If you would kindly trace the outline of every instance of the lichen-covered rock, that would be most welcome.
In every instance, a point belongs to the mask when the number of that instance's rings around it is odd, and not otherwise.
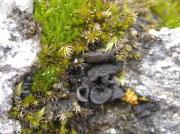
[[[156,114],[152,115],[151,120],[153,125],[152,129],[156,131],[153,133],[166,134],[180,134],[180,28],[172,29],[168,29],[164,28],[159,31],[151,30],[150,33],[153,38],[154,36],[154,42],[150,43],[142,44],[142,48],[143,56],[142,60],[138,63],[139,62],[132,62],[127,65],[126,72],[126,85],[130,86],[134,88],[136,92],[144,96],[150,96],[154,100],[158,101],[161,105],[160,110]],[[147,125],[140,124],[144,127]]]
[[[144,56],[140,62],[132,62],[126,67],[130,67],[126,69],[126,81],[127,85],[134,87],[136,91],[137,92],[142,95],[149,96],[156,100],[163,101],[169,104],[173,105],[180,106],[179,98],[180,92],[180,28],[172,29],[172,30],[163,28],[160,32],[151,29],[150,34],[156,38],[154,42],[150,44],[151,43],[142,44],[142,52]]]
[[[24,21],[22,20],[27,21],[25,17],[21,18],[23,14],[18,14],[18,12],[13,12],[13,9],[18,8],[20,12],[26,10],[26,13],[30,13],[31,14],[33,10],[32,5],[33,7],[33,0],[0,0],[0,31],[1,35],[0,42],[0,133],[3,134],[11,134],[16,132],[20,130],[20,126],[19,122],[11,119],[8,119],[8,112],[10,109],[12,104],[12,100],[13,90],[15,89],[15,85],[20,79],[30,68],[36,59],[37,54],[39,50],[38,44],[39,44],[37,39],[24,39],[22,33],[20,33],[21,28],[20,30],[19,20]]]

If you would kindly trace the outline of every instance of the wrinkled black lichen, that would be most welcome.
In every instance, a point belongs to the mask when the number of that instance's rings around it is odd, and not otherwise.
[[[75,68],[69,70],[69,80],[70,82],[73,86],[76,91],[77,96],[80,101],[85,102],[91,101],[92,102],[96,104],[102,104],[108,101],[111,101],[118,98],[123,97],[124,93],[121,88],[120,86],[119,88],[117,81],[115,81],[114,76],[118,74],[122,69],[122,63],[117,62],[114,60],[116,56],[109,52],[88,52],[81,56],[85,59],[85,64],[83,65],[82,63],[81,67]],[[78,71],[78,74],[73,73]]]

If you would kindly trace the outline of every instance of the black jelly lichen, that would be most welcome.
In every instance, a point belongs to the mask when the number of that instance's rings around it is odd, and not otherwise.
[[[79,100],[83,102],[87,102],[89,100],[96,104],[102,104],[106,102],[111,100],[111,101],[118,98],[121,98],[124,94],[122,90],[119,86],[117,81],[115,80],[114,76],[118,74],[122,69],[123,68],[122,63],[120,63],[114,60],[115,58],[115,54],[114,56],[110,55],[109,57],[109,52],[105,52],[103,53],[99,52],[95,53],[96,52],[91,53],[87,52],[89,53],[84,53],[82,57],[85,58],[84,60],[85,67],[83,64],[79,67],[77,68],[73,68],[69,69],[69,75],[68,73],[70,83],[73,85],[73,89],[78,91],[76,91],[76,93]],[[88,59],[93,59],[90,61],[86,59]],[[77,74],[73,72],[78,72],[78,74]],[[87,68],[88,65],[88,70]]]

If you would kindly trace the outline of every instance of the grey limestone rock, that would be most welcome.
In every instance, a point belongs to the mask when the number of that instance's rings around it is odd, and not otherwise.
[[[0,42],[0,134],[11,134],[16,133],[21,129],[20,124],[19,122],[14,120],[15,119],[9,119],[8,115],[8,111],[9,111],[12,105],[12,101],[13,91],[15,88],[15,84],[19,81],[22,76],[30,70],[30,68],[35,61],[39,50],[39,43],[38,39],[34,38],[32,38],[24,39],[22,34],[19,32],[20,30],[19,20],[23,21],[22,20],[21,16],[17,12],[13,12],[13,9],[18,8],[20,12],[26,10],[27,13],[31,14],[33,9],[32,7],[33,5],[33,0],[0,0],[0,31],[1,35]]]
[[[151,120],[154,127],[151,128],[155,130],[154,134],[155,133],[164,134],[180,134],[180,28],[172,29],[163,28],[159,31],[151,30],[149,33],[154,39],[153,43],[147,42],[141,45],[142,49],[143,57],[140,62],[132,62],[127,64],[126,73],[126,85],[134,88],[136,92],[144,96],[150,96],[154,100],[160,102],[160,110],[155,114],[151,116]],[[144,128],[149,126],[141,124]]]

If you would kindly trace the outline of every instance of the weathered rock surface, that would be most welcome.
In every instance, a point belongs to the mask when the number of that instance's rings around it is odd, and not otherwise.
[[[179,107],[180,105],[179,99],[180,95],[180,28],[176,28],[178,29],[173,29],[171,30],[167,29],[163,29],[160,31],[151,30],[149,33],[157,38],[153,43],[147,43],[142,45],[142,50],[144,57],[139,64],[138,62],[131,63],[130,69],[127,70],[127,76],[126,80],[127,84],[134,87],[136,91],[142,95],[148,96],[148,95],[152,97],[153,99],[163,101],[168,104],[175,105]]]
[[[11,134],[16,132],[20,130],[20,126],[19,122],[11,119],[8,119],[8,111],[10,110],[12,103],[12,99],[13,91],[15,87],[15,85],[26,72],[30,69],[31,65],[35,62],[37,54],[39,50],[38,44],[39,44],[37,39],[24,39],[22,34],[19,28],[20,28],[19,21],[23,21],[22,19],[23,17],[16,12],[13,12],[13,10],[18,8],[20,12],[26,10],[27,12],[25,13],[32,13],[33,0],[0,0],[0,31],[1,35],[0,42],[0,134]],[[28,20],[23,20],[26,21]]]
[[[159,111],[150,118],[154,127],[151,127],[156,131],[153,133],[166,134],[180,134],[180,28],[172,29],[168,29],[164,28],[159,31],[151,30],[150,34],[155,37],[155,42],[151,43],[142,44],[142,51],[144,56],[142,60],[138,64],[138,62],[134,63],[130,63],[129,67],[126,71],[126,85],[133,87],[135,91],[144,96],[150,96],[154,100],[159,101],[161,107]],[[140,124],[144,127],[146,125]]]

